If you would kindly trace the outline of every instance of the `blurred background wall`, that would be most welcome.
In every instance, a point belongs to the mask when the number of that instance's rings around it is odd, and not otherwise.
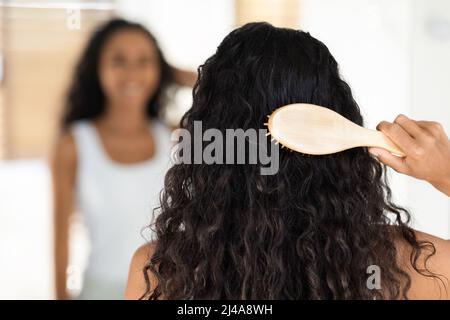
[[[66,88],[76,59],[89,34],[97,24],[117,14],[145,24],[157,37],[170,63],[176,66],[194,70],[210,56],[226,34],[236,26],[250,21],[265,20],[277,25],[303,29],[324,42],[340,64],[343,76],[349,83],[366,119],[366,126],[373,129],[380,120],[393,120],[398,113],[405,113],[413,118],[440,121],[450,135],[450,29],[450,2],[444,0],[169,0],[65,1],[4,1],[0,2],[0,169],[0,298],[32,298],[45,299],[53,297],[52,234],[52,215],[49,172],[47,158],[54,138]],[[390,172],[394,198],[412,211],[416,228],[441,237],[450,238],[450,200],[425,183]],[[81,223],[73,231],[73,260],[82,265],[88,249]],[[178,92],[171,106],[175,118],[183,113],[190,104],[190,90],[185,89]]]

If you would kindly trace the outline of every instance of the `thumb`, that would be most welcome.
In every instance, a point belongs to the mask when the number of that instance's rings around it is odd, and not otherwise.
[[[380,148],[372,147],[367,150],[373,155],[381,162],[392,168],[396,171],[402,173],[406,173],[407,169],[407,167],[404,160],[406,158],[399,157],[392,154],[388,151],[384,149]]]

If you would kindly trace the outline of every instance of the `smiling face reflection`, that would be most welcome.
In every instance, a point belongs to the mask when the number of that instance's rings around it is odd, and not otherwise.
[[[99,68],[99,73],[100,81],[106,100],[107,107],[124,108],[142,108],[143,112],[149,99],[156,91],[160,80],[160,66],[158,54],[154,44],[144,32],[137,30],[130,29],[119,31],[114,34],[106,43],[100,55]]]

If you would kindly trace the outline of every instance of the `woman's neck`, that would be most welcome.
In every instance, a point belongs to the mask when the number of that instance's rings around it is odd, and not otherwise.
[[[106,112],[102,115],[98,121],[97,121],[99,125],[110,131],[117,133],[130,134],[142,132],[144,130],[148,130],[149,120],[147,116],[145,107],[128,108],[109,104],[106,108]]]

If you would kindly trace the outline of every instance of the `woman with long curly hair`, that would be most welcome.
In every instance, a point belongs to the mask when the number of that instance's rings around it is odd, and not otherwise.
[[[320,156],[309,156],[280,149],[278,173],[271,175],[260,175],[260,164],[196,164],[177,161],[166,174],[157,220],[151,226],[156,232],[156,240],[136,251],[130,269],[126,298],[164,299],[369,299],[450,298],[448,279],[450,275],[450,245],[447,241],[414,230],[409,226],[410,212],[392,202],[383,162],[402,166],[381,150],[373,149],[378,159],[366,148],[354,148],[338,153]],[[222,132],[227,128],[262,129],[269,114],[278,107],[294,103],[311,103],[327,107],[359,125],[363,125],[363,119],[349,87],[340,77],[337,63],[325,45],[306,32],[274,27],[266,23],[249,23],[231,32],[218,47],[216,53],[199,68],[198,80],[194,88],[192,108],[183,116],[180,127],[194,136],[194,121],[201,121],[203,131],[214,127]],[[396,141],[406,142],[405,133],[415,130],[437,143],[427,148],[435,155],[435,165],[441,166],[439,175],[418,170],[408,173],[428,180],[449,195],[450,145],[446,136],[437,124],[417,123],[401,115],[394,124],[384,123],[379,126]],[[381,280],[379,286],[370,286],[371,270],[379,270]],[[409,162],[417,158],[403,144]],[[174,154],[178,161],[182,155],[180,150]]]
[[[170,151],[170,130],[162,120],[168,86],[174,83],[188,85],[195,82],[196,74],[175,69],[168,64],[154,36],[143,25],[116,18],[104,23],[92,34],[74,72],[74,77],[69,90],[61,126],[61,132],[54,151],[52,167],[55,203],[54,208],[56,294],[58,299],[67,298],[66,285],[69,273],[72,282],[78,283],[83,271],[78,268],[68,268],[70,218],[74,209],[79,210],[86,223],[91,248],[86,270],[82,279],[82,288],[79,299],[96,299],[123,298],[127,278],[128,262],[136,247],[144,242],[139,233],[149,216],[150,208],[157,203],[158,193],[163,185],[164,174],[168,167]]]

